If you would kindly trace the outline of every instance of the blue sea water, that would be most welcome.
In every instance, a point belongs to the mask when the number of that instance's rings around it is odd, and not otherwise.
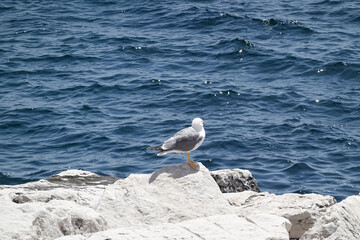
[[[191,154],[191,158],[202,163],[211,170],[234,168],[249,169],[257,180],[261,190],[279,194],[291,192],[330,194],[339,200],[360,192],[360,3],[356,1],[319,0],[315,1],[172,1],[46,1],[4,0],[0,5],[0,184],[17,184],[48,177],[66,169],[83,169],[106,175],[125,177],[132,173],[149,173],[167,165],[176,165],[186,161],[186,154],[171,154],[159,157],[145,149],[149,146],[158,145],[180,129],[189,126],[194,117],[204,118],[207,136],[202,146]]]

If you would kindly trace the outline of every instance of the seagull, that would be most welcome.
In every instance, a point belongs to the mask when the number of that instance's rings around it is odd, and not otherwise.
[[[156,156],[161,156],[171,152],[178,153],[186,153],[188,160],[188,165],[196,171],[197,166],[194,160],[190,160],[190,152],[197,149],[203,142],[205,138],[205,130],[203,126],[205,122],[200,118],[195,118],[192,122],[192,127],[185,128],[179,131],[174,135],[170,138],[165,141],[161,146],[148,147],[147,150],[159,150]]]

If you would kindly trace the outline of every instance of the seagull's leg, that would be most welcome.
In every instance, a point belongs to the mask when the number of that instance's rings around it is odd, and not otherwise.
[[[190,153],[189,152],[185,153],[187,154],[188,161],[188,165],[195,170],[197,169],[197,166],[195,162],[196,161],[190,160]]]

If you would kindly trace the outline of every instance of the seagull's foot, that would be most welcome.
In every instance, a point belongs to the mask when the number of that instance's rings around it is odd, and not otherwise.
[[[191,160],[189,160],[188,163],[189,166],[195,170],[197,170],[198,166],[195,161]]]

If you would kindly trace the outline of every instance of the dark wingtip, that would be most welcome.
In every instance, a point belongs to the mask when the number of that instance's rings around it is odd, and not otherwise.
[[[160,150],[161,152],[161,149],[162,151],[161,146],[155,146],[151,147],[148,147],[147,150]]]

